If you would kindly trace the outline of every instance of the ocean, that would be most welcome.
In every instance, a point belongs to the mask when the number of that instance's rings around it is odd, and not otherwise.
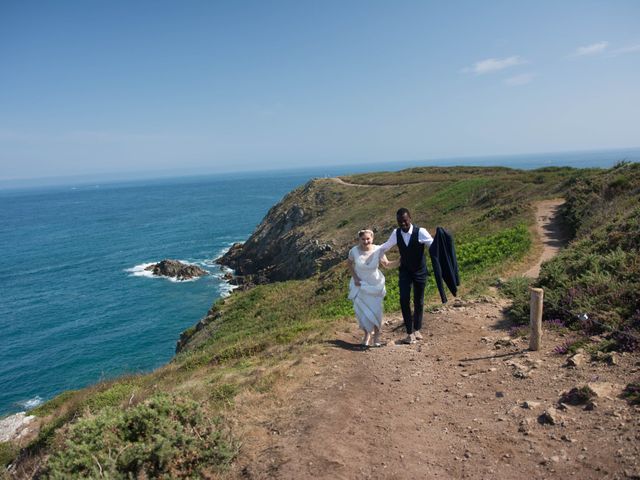
[[[145,180],[101,184],[87,183],[31,188],[4,188],[0,192],[0,415],[27,410],[67,389],[76,389],[123,374],[149,371],[171,360],[179,334],[202,318],[215,300],[231,291],[214,260],[234,243],[247,238],[273,204],[277,203],[286,193],[314,177],[383,170],[393,170],[420,165],[503,165],[526,169],[559,164],[580,167],[609,167],[621,159],[640,161],[640,149],[623,152],[618,151],[449,160],[318,168],[314,169]],[[202,266],[212,274],[194,281],[178,282],[145,274],[143,266],[169,257]]]

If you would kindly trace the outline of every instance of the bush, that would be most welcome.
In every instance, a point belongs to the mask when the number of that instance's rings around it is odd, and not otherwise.
[[[519,324],[525,324],[529,322],[530,312],[529,299],[530,295],[528,290],[532,280],[528,277],[518,276],[510,278],[505,282],[500,285],[500,290],[505,296],[513,301],[512,305],[508,307],[507,314],[514,323]]]
[[[562,320],[570,329],[581,330],[586,334],[611,332],[618,350],[632,351],[639,349],[640,309],[640,226],[640,164],[621,164],[612,169],[588,177],[574,178],[566,183],[566,202],[563,208],[563,214],[575,237],[574,241],[556,257],[543,264],[537,284],[545,290],[544,307],[545,318]],[[511,311],[524,319],[524,312],[528,312],[528,298],[515,296]],[[589,321],[581,321],[585,313]]]
[[[234,448],[217,427],[216,422],[208,418],[206,413],[195,401],[164,395],[156,395],[146,402],[124,411],[116,408],[106,408],[98,414],[84,417],[69,428],[64,448],[59,449],[49,458],[42,478],[60,479],[77,478],[199,478],[210,472],[224,468],[234,456]]]
[[[624,398],[632,405],[640,405],[640,380],[630,383],[626,387],[622,394],[623,398]]]
[[[43,417],[52,413],[59,408],[69,400],[74,397],[77,392],[76,390],[69,390],[63,392],[52,399],[40,405],[29,411],[29,415],[34,415],[39,417]]]
[[[0,442],[0,469],[4,470],[4,467],[13,461],[19,452],[19,448],[11,442]]]
[[[560,403],[565,403],[571,405],[579,405],[587,403],[596,397],[595,393],[590,387],[585,385],[581,387],[574,387],[568,392],[563,393],[560,399]]]

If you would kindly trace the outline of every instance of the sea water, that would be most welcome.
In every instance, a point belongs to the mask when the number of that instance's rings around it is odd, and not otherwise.
[[[550,154],[546,155],[368,165],[282,172],[209,176],[101,184],[84,184],[0,191],[0,415],[34,407],[64,390],[75,389],[123,374],[149,371],[171,360],[180,333],[201,319],[216,299],[228,293],[231,287],[222,279],[223,272],[214,260],[234,243],[247,238],[272,205],[278,202],[286,193],[314,177],[377,170],[397,170],[404,167],[429,164],[449,165],[480,164],[533,168],[552,165],[607,167],[622,159],[640,160],[639,150],[619,152],[596,154]],[[212,274],[186,283],[152,276],[143,268],[166,257],[199,265]]]
[[[122,374],[148,371],[165,363],[172,357],[180,333],[203,317],[215,299],[227,293],[231,287],[222,279],[223,272],[214,261],[234,242],[246,239],[270,207],[289,191],[309,179],[309,174],[291,174],[168,180],[101,185],[86,185],[2,192],[0,199],[0,414],[27,409],[67,389],[74,389]],[[201,266],[212,274],[193,281],[179,282],[150,275],[143,267],[165,258],[176,259]]]

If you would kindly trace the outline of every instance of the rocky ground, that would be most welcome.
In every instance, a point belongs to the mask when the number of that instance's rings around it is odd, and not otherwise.
[[[24,412],[19,412],[19,413],[5,417],[0,420],[0,442],[13,441],[19,440],[30,433],[29,425],[35,420],[35,416],[28,415]]]
[[[360,333],[355,326],[336,332],[336,338],[293,368],[270,400],[240,399],[239,407],[248,428],[242,454],[232,475],[244,478],[328,478],[345,479],[504,478],[566,478],[589,479],[640,478],[640,407],[631,406],[619,396],[627,380],[640,376],[640,358],[630,355],[615,356],[613,364],[589,361],[587,355],[574,367],[567,365],[567,357],[551,351],[564,339],[557,333],[546,331],[541,351],[528,351],[528,340],[508,337],[503,311],[505,302],[487,298],[472,303],[458,302],[428,315],[425,340],[412,346],[397,344],[404,335],[400,316],[388,316],[385,328],[386,346],[364,350],[359,347]],[[561,405],[561,394],[588,383],[597,396],[591,405]]]

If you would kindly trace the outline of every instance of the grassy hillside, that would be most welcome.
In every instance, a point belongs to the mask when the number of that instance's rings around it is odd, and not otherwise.
[[[318,273],[308,278],[261,285],[216,302],[203,320],[183,335],[184,347],[169,364],[147,375],[131,376],[77,391],[67,392],[32,411],[41,421],[40,434],[23,449],[16,463],[16,476],[36,470],[43,478],[132,477],[195,478],[217,476],[233,458],[241,440],[228,420],[236,396],[246,392],[266,392],[306,350],[327,339],[342,322],[354,320],[351,306],[346,297],[348,275],[343,263],[324,269],[319,264]],[[494,279],[535,255],[536,246],[530,230],[534,221],[532,201],[566,195],[583,189],[582,185],[605,184],[621,193],[636,188],[616,179],[627,172],[549,168],[527,172],[500,168],[417,168],[395,173],[377,173],[350,177],[343,180],[368,186],[345,186],[328,179],[316,180],[288,195],[275,209],[287,210],[295,203],[314,213],[300,229],[308,237],[334,241],[335,251],[345,256],[359,228],[374,227],[383,241],[394,226],[395,210],[404,205],[412,210],[415,223],[433,231],[438,224],[450,229],[456,238],[464,295],[483,293]],[[571,200],[566,210],[579,240],[590,216],[584,202]],[[398,310],[397,275],[391,270],[386,273],[388,284],[387,311]],[[8,464],[16,455],[15,446],[2,444],[0,461]],[[617,221],[621,228],[637,228],[637,217],[622,215]],[[610,238],[612,233],[593,224],[589,230],[599,238]],[[555,264],[545,268],[542,283],[556,269]],[[438,302],[432,284],[428,292],[432,305]]]
[[[416,224],[432,230],[439,225],[444,226],[454,233],[459,241],[466,241],[530,221],[530,206],[532,201],[559,191],[561,184],[576,175],[586,174],[568,169],[542,169],[532,173],[503,168],[432,168],[411,169],[395,173],[379,173],[345,178],[347,185],[331,179],[317,179],[287,195],[280,204],[272,208],[251,237],[240,247],[234,247],[223,259],[223,263],[235,269],[245,283],[251,284],[285,280],[307,278],[342,262],[354,240],[355,232],[366,226],[378,234],[378,241],[383,242],[395,226],[395,212],[400,205],[411,209]]]
[[[605,335],[605,341],[591,347],[608,350],[637,350],[640,346],[640,165],[622,163],[612,169],[593,175],[575,178],[566,184],[564,215],[574,237],[571,246],[543,266],[537,285],[545,289],[544,313],[546,319],[564,325],[580,334],[574,341],[582,345],[585,338],[596,334]],[[528,320],[528,301],[523,295],[518,295],[513,308],[514,316],[522,321]]]

